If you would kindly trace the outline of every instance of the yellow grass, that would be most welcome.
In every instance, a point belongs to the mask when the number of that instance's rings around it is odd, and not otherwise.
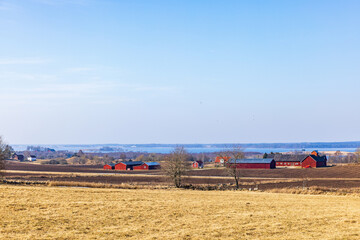
[[[270,193],[222,191],[158,190],[139,189],[135,190],[117,189],[110,189],[43,187],[35,187],[0,185],[0,239],[182,239],[360,239],[360,198],[356,196],[298,195]]]

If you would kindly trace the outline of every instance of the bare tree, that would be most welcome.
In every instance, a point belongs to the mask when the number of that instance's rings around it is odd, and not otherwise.
[[[241,169],[236,166],[237,159],[243,159],[244,157],[244,153],[243,149],[239,146],[235,145],[219,153],[219,156],[224,159],[228,159],[230,158],[231,159],[227,161],[225,165],[227,170],[227,174],[232,177],[233,177],[236,185],[236,189],[239,189],[239,184],[241,176]]]
[[[4,174],[5,164],[5,160],[9,158],[10,158],[11,154],[11,150],[12,148],[4,142],[1,136],[0,137],[0,178],[2,178]]]
[[[182,186],[182,179],[186,172],[189,168],[189,160],[188,162],[189,155],[184,148],[185,147],[176,147],[169,155],[165,156],[164,161],[163,167],[162,168],[164,172],[173,182],[176,187],[179,188]]]
[[[359,164],[360,164],[360,147],[358,147],[355,152],[355,162]]]
[[[140,154],[142,155],[137,156],[135,160],[136,161],[143,161],[144,158],[145,160],[144,154]]]
[[[125,153],[121,153],[119,157],[119,159],[124,160],[125,162],[126,158],[126,154]]]

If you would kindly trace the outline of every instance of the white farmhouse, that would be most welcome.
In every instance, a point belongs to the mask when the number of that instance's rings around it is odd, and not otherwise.
[[[35,155],[31,155],[26,159],[29,161],[36,161],[36,156]]]

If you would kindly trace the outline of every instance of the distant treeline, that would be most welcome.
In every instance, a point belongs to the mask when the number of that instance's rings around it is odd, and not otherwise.
[[[350,141],[348,142],[311,142],[289,143],[232,143],[210,144],[100,144],[78,145],[62,145],[63,147],[68,148],[77,148],[81,149],[88,148],[96,148],[101,147],[101,151],[111,151],[113,150],[118,151],[117,147],[133,147],[131,146],[152,148],[159,147],[169,147],[174,148],[180,145],[186,148],[227,148],[235,146],[240,146],[244,148],[277,148],[300,149],[333,148],[356,148],[360,147],[360,141]]]
[[[360,148],[358,148],[356,152],[352,153],[349,153],[345,154],[340,151],[336,151],[334,155],[328,157],[328,161],[331,163],[359,163],[360,165]]]
[[[293,143],[251,143],[245,144],[237,143],[215,144],[180,144],[186,148],[228,148],[234,146],[240,146],[244,148],[280,148],[299,149],[303,149],[303,148],[307,149],[312,148],[310,149],[323,148],[356,148],[360,147],[360,141],[355,141],[351,142],[315,142]],[[137,147],[173,147],[178,146],[175,144],[136,144]],[[126,144],[121,146],[127,146]]]
[[[132,152],[116,152],[102,153],[84,152],[81,150],[77,152],[67,151],[45,151],[44,152],[42,148],[40,151],[17,151],[17,154],[23,154],[26,158],[31,155],[35,155],[38,160],[47,160],[41,162],[44,164],[105,164],[113,162],[126,161],[132,160],[137,161],[151,162],[154,161],[162,161],[164,157],[168,155],[163,153]],[[188,161],[195,161],[200,160],[204,162],[213,162],[217,155],[216,151],[211,153],[188,153]],[[245,152],[245,156],[253,156],[255,154],[262,155],[259,153],[255,153]]]
[[[55,149],[45,147],[39,146],[27,146],[27,149],[25,150],[29,151],[44,152],[55,152]]]

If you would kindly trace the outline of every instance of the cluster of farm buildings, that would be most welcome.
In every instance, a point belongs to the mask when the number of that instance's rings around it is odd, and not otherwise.
[[[271,154],[266,157],[268,158],[260,159],[232,159],[224,157],[217,157],[214,163],[220,165],[222,164],[229,167],[244,168],[253,168],[272,169],[278,167],[293,167],[310,168],[327,167],[327,157],[324,155],[320,155],[317,151],[313,151],[309,154]]]
[[[25,160],[30,161],[36,161],[36,159],[37,159],[35,155],[30,155],[26,157],[22,154],[16,154],[16,153],[12,155],[11,159],[19,161],[27,161]]]
[[[157,162],[151,162],[133,161],[123,161],[125,162],[120,162],[116,164],[112,163],[104,165],[103,169],[125,170],[147,170],[160,169],[160,164]]]
[[[222,157],[218,156],[215,160],[215,166],[224,166],[232,168],[239,168],[262,169],[273,169],[277,167],[288,167],[311,168],[326,167],[327,163],[327,157],[324,155],[320,155],[318,151],[314,151],[309,154],[269,154],[267,158],[257,159],[233,159],[229,157]],[[147,170],[160,169],[161,167],[160,163],[156,162],[128,161],[124,162],[120,162],[114,165],[113,163],[104,165],[104,169],[125,170]],[[193,168],[204,168],[204,161],[195,161],[191,164]]]

